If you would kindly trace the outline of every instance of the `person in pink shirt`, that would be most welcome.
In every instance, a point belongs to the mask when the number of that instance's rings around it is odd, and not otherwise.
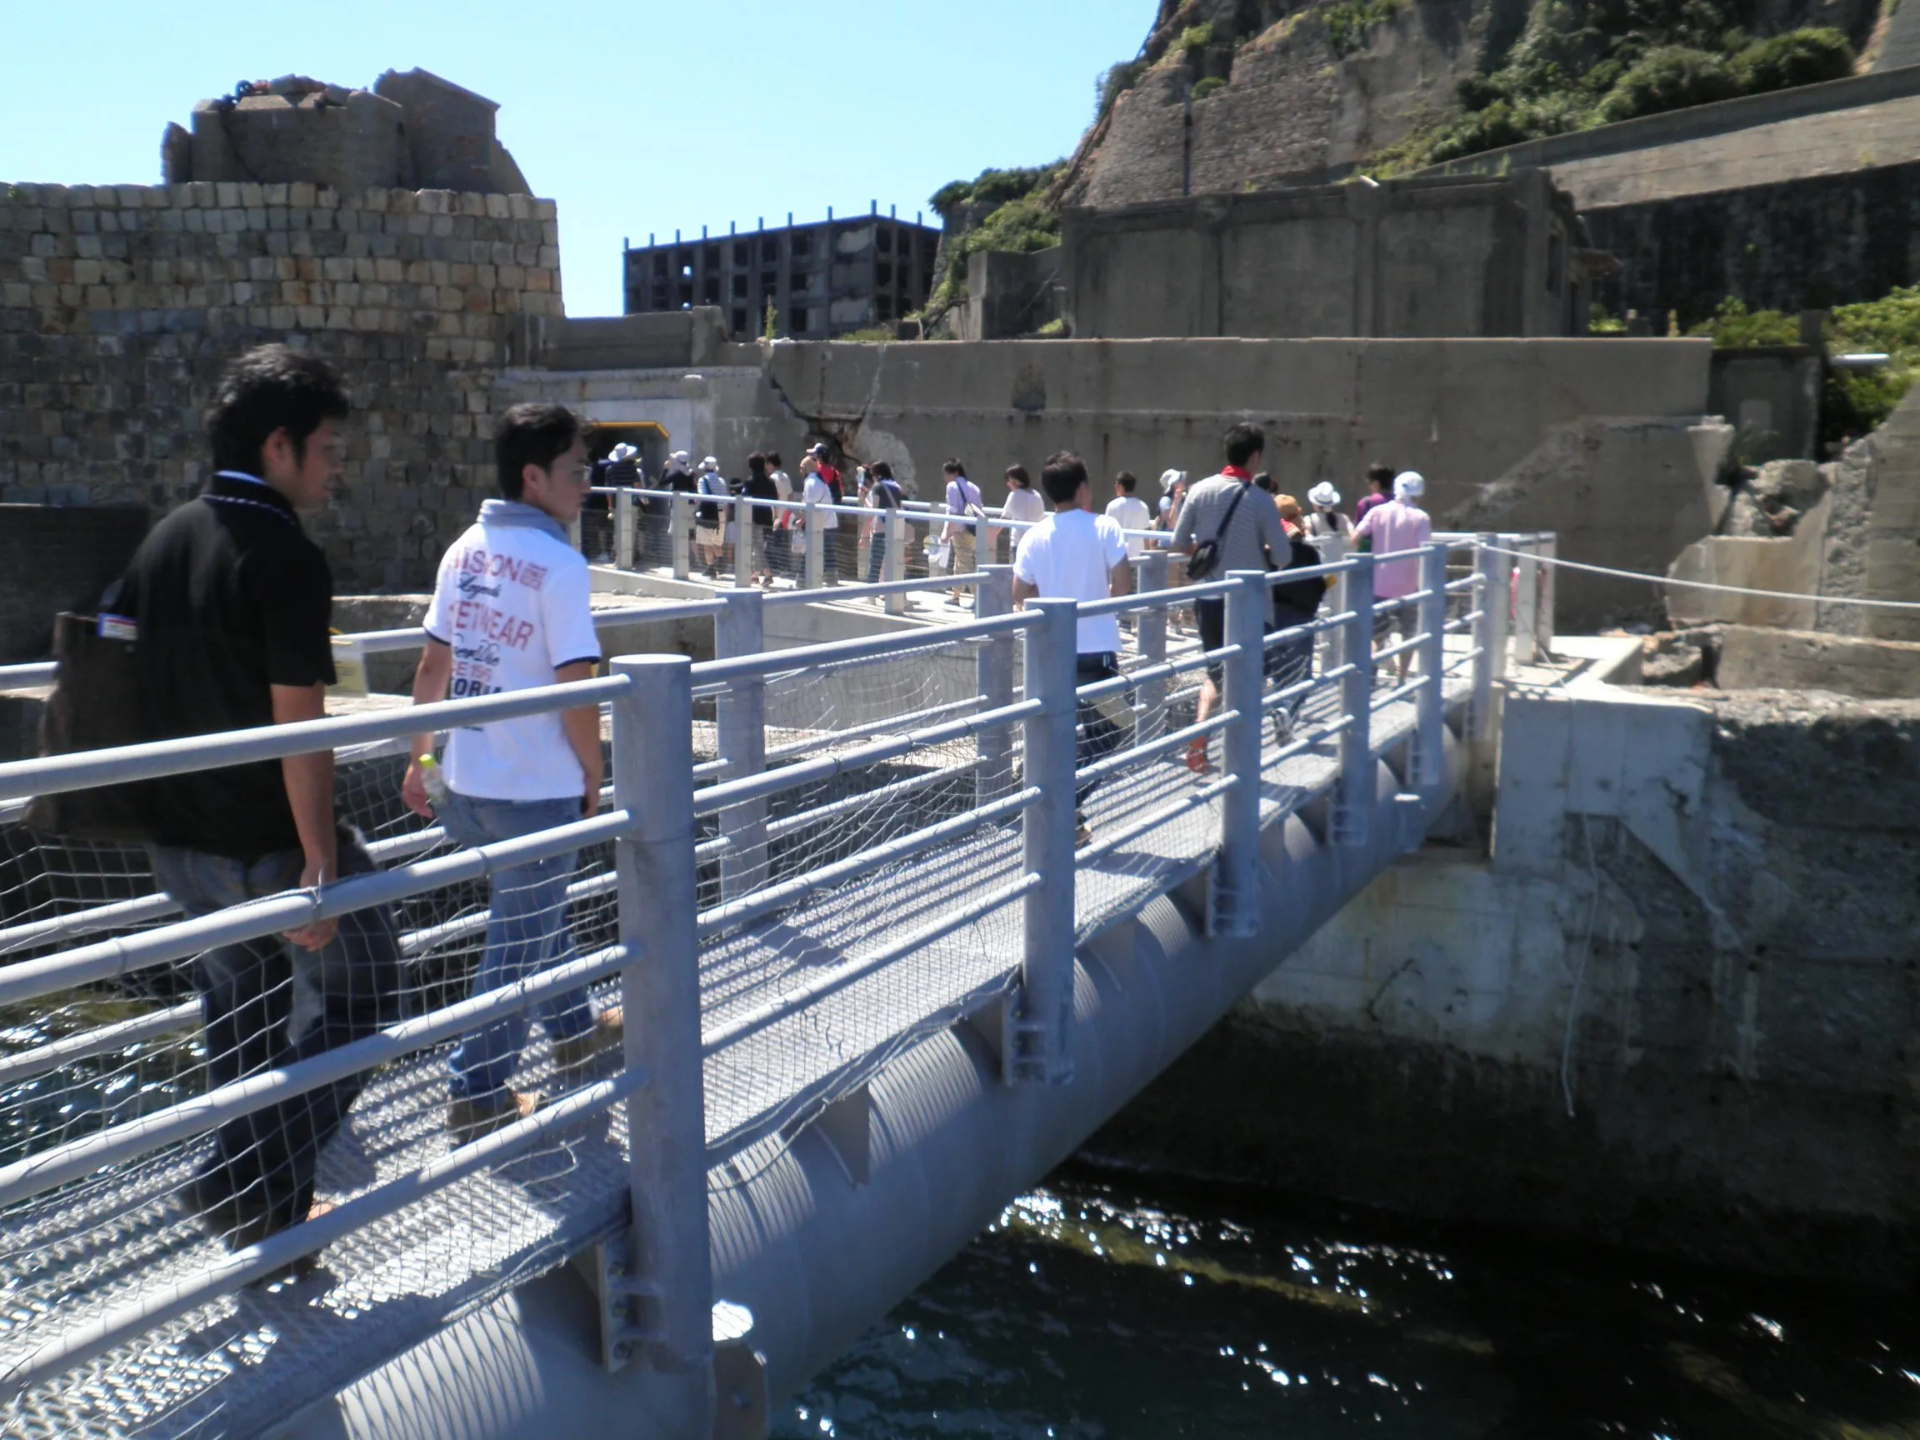
[[[1417,504],[1424,492],[1424,479],[1418,472],[1405,471],[1393,479],[1394,498],[1367,511],[1355,526],[1354,539],[1371,538],[1371,552],[1377,557],[1389,556],[1423,547],[1431,541],[1431,517]],[[1399,559],[1375,560],[1374,589],[1376,601],[1400,600],[1420,589],[1420,557],[1409,555]],[[1380,633],[1409,638],[1416,632],[1412,607],[1400,607],[1387,616],[1387,627]],[[1397,658],[1400,678],[1407,677],[1411,651],[1402,649]]]

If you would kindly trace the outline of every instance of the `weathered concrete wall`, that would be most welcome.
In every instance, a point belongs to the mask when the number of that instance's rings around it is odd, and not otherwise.
[[[325,545],[342,588],[398,588],[426,584],[441,551],[494,486],[490,443],[494,378],[500,366],[531,354],[541,324],[562,312],[553,202],[518,196],[377,190],[346,196],[308,184],[197,184],[163,187],[18,185],[0,189],[0,501],[132,504],[158,513],[196,492],[208,472],[200,418],[223,363],[256,343],[286,340],[315,349],[340,365],[354,397],[344,491],[311,528]]]
[[[1570,275],[1575,222],[1570,203],[1539,170],[1487,181],[1423,180],[1318,187],[1254,194],[1213,194],[1116,209],[1067,211],[1062,228],[1069,331],[1083,339],[1220,335],[1318,337],[1353,336],[1457,337],[1583,334],[1586,304]]]
[[[1740,463],[1754,465],[1777,459],[1818,459],[1824,358],[1815,347],[1786,346],[1715,350],[1713,355],[1709,391],[1709,411],[1725,418],[1736,428],[1735,455]]]
[[[1911,237],[1920,232],[1920,164],[1899,164],[1635,204],[1582,209],[1593,245],[1619,257],[1623,269],[1596,282],[1596,298],[1616,314],[1630,307],[1663,323],[1670,310],[1684,327],[1706,318],[1723,297],[1738,296],[1751,307],[1795,311],[1879,299],[1894,287],[1911,284],[1920,271]]]
[[[1900,1284],[1920,1259],[1911,1065],[1920,969],[1920,712],[1914,705],[1757,696],[1708,705],[1640,700],[1621,694],[1509,700],[1493,857],[1432,848],[1389,872],[1094,1142],[1103,1152],[1441,1216],[1548,1225],[1704,1259]]]
[[[1722,628],[1718,636],[1715,676],[1718,687],[1728,690],[1764,688],[1826,691],[1868,699],[1920,699],[1920,644],[1735,625]]]

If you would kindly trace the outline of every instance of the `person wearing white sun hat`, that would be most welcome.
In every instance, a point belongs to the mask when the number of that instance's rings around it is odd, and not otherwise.
[[[1311,509],[1306,517],[1305,528],[1307,536],[1314,539],[1335,536],[1350,538],[1353,532],[1353,523],[1339,508],[1343,497],[1330,481],[1322,481],[1309,489],[1308,498]]]

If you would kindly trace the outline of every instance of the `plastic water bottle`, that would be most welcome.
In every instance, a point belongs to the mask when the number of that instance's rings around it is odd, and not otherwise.
[[[421,756],[419,762],[422,773],[424,787],[429,803],[435,811],[443,808],[450,792],[444,773],[435,756],[428,754]]]

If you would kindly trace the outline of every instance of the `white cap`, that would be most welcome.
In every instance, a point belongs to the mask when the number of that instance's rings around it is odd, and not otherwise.
[[[711,471],[719,469],[717,459],[710,455],[703,458],[699,467],[705,471]]]
[[[1425,482],[1423,476],[1412,470],[1397,475],[1394,482],[1394,492],[1396,499],[1418,498],[1424,494]]]
[[[1185,472],[1171,468],[1164,471],[1160,477],[1159,484],[1163,493],[1170,493],[1174,486],[1185,479]]]
[[[1311,488],[1308,493],[1308,501],[1317,508],[1332,509],[1340,504],[1341,498],[1340,492],[1331,482],[1322,481]]]

